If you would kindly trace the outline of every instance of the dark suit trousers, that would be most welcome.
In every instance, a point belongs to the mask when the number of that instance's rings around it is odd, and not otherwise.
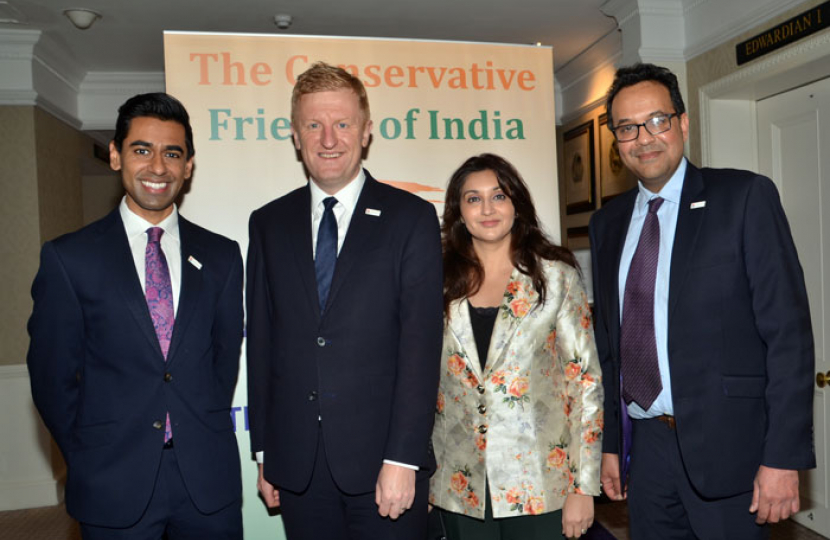
[[[690,483],[682,461],[676,431],[657,419],[633,420],[633,434],[628,492],[631,539],[642,540],[764,540],[769,537],[769,527],[755,525],[755,514],[748,513],[753,491],[727,498],[714,500],[701,498]]]
[[[309,486],[303,493],[295,493],[283,489],[279,491],[283,522],[287,540],[425,540],[427,532],[427,505],[429,485],[429,477],[421,471],[416,475],[416,493],[412,507],[396,520],[380,517],[375,499],[375,492],[354,495],[345,493],[338,488],[329,470],[322,434],[318,438],[317,453],[312,478]]]
[[[171,540],[243,540],[243,531],[240,500],[219,511],[208,515],[200,513],[191,500],[180,472],[175,449],[164,450],[152,496],[147,509],[137,524],[127,528],[117,528],[100,527],[81,523],[81,532],[84,540]],[[125,485],[122,489],[131,489]],[[211,474],[209,470],[204,474]]]

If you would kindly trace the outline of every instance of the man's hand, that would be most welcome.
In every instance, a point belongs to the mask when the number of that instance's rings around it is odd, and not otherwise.
[[[620,470],[619,455],[610,453],[603,453],[601,463],[601,474],[600,478],[602,488],[611,500],[624,500],[627,496],[627,488],[625,488],[623,482],[620,477]]]
[[[257,484],[258,489],[264,500],[268,508],[276,508],[280,506],[279,492],[274,486],[264,479],[263,472],[263,464],[259,463],[258,466],[259,470]]]
[[[774,523],[785,520],[800,509],[799,496],[799,486],[798,471],[772,468],[761,465],[755,477],[752,501],[749,510],[752,514],[757,512],[756,520],[757,524]]]
[[[415,493],[415,470],[392,464],[384,463],[378,477],[375,498],[379,514],[384,517],[389,516],[392,520],[396,519],[412,506]]]

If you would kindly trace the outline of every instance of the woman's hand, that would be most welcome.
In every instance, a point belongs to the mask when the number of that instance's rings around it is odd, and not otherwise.
[[[568,538],[578,538],[584,534],[593,523],[594,515],[594,503],[593,496],[571,493],[566,498],[562,512],[563,532],[564,536]]]

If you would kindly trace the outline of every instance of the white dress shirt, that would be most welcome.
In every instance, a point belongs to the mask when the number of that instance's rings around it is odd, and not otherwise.
[[[332,196],[338,200],[332,209],[337,223],[338,235],[337,250],[338,256],[343,245],[356,205],[365,182],[365,175],[361,167],[357,177]],[[316,259],[316,246],[318,233],[325,207],[323,201],[331,195],[325,192],[312,180],[309,184],[311,195],[311,218],[313,255]]]
[[[648,202],[658,196],[665,199],[657,213],[660,230],[660,237],[654,296],[654,325],[658,364],[663,389],[646,412],[633,401],[628,406],[628,415],[634,419],[643,419],[656,417],[664,414],[673,415],[673,409],[667,338],[668,328],[668,304],[671,263],[679,206],[688,161],[684,157],[676,171],[658,194],[651,193],[638,181],[639,189],[627,234],[620,262],[619,273],[619,300],[620,318],[622,322],[625,285],[632,259],[636,250],[648,210]]]
[[[145,291],[146,273],[145,256],[148,239],[147,230],[153,227],[160,227],[165,231],[160,240],[161,247],[167,261],[172,287],[174,311],[174,316],[177,312],[181,285],[181,251],[177,208],[174,203],[172,213],[158,224],[154,225],[131,211],[127,205],[125,195],[120,204],[119,209],[142,290]]]

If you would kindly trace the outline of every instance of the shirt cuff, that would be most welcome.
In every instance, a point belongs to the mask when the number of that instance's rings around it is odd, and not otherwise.
[[[391,460],[385,459],[382,461],[386,464],[396,465],[399,466],[416,471],[418,471],[420,467],[413,465],[407,464]]]
[[[264,451],[259,451],[255,453],[256,461],[259,465],[264,463]]]

